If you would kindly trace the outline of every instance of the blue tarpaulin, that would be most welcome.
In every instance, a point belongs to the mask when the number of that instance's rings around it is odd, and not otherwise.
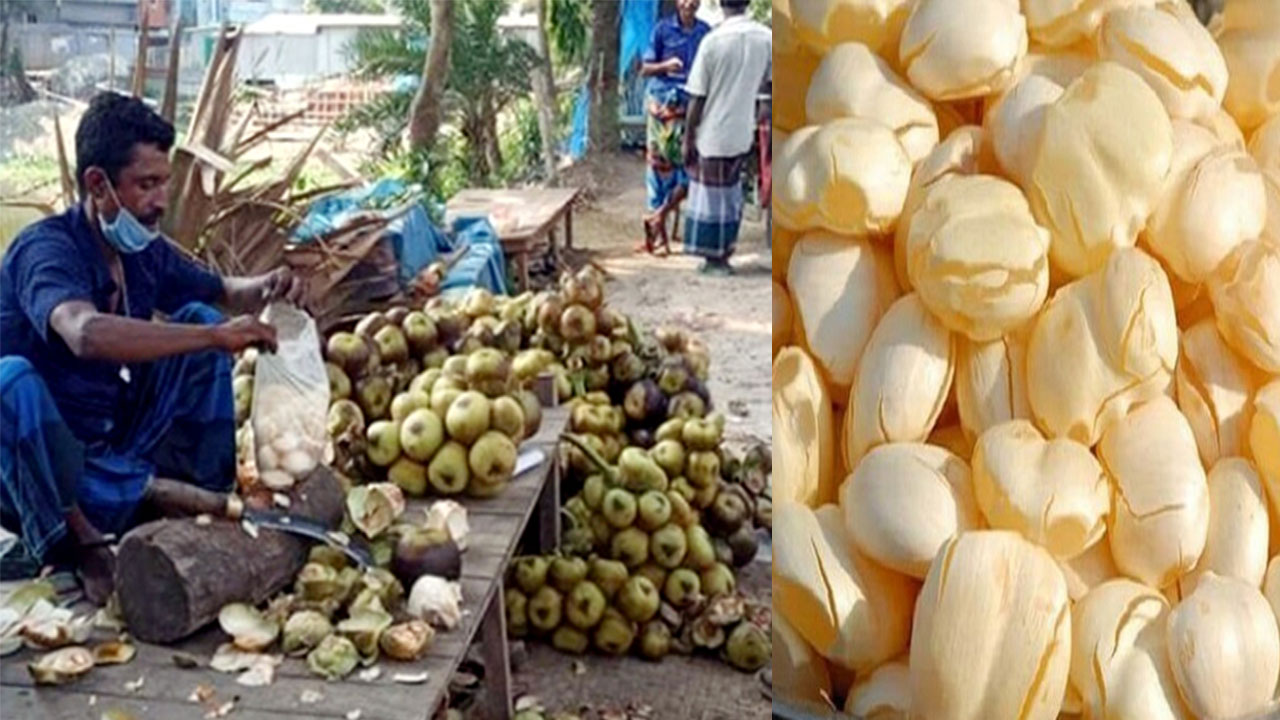
[[[659,7],[657,0],[625,0],[621,9],[619,68],[620,88],[624,97],[621,109],[622,119],[637,122],[643,120],[645,109],[644,101],[647,79],[640,74],[642,58],[651,41]]]
[[[461,218],[453,224],[451,237],[432,224],[422,203],[418,202],[391,222],[384,231],[384,239],[391,243],[398,262],[397,278],[401,287],[407,287],[419,271],[442,256],[463,247],[467,251],[450,269],[441,286],[445,288],[484,287],[497,294],[506,294],[505,260],[496,231],[486,218]],[[343,226],[356,214],[383,207],[406,195],[408,188],[404,182],[396,179],[384,178],[367,187],[331,194],[317,199],[308,209],[303,221],[292,235],[295,242],[306,243],[323,234]]]

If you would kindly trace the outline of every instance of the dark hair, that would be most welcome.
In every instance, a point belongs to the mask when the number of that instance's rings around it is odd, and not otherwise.
[[[81,192],[85,191],[84,174],[89,167],[99,167],[105,170],[113,183],[118,182],[120,171],[131,162],[134,145],[141,143],[156,145],[162,152],[168,152],[174,143],[175,133],[173,126],[154,111],[141,99],[112,92],[103,92],[93,97],[77,128],[75,139],[76,145],[76,171],[77,183]]]
[[[720,6],[721,4],[722,9],[741,10],[745,11],[750,6],[750,0],[721,0]]]

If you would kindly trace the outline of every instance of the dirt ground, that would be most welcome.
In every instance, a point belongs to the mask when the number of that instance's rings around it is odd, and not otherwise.
[[[729,418],[726,434],[732,444],[756,440],[771,442],[770,386],[771,288],[764,222],[747,222],[733,261],[737,274],[730,277],[709,277],[698,274],[699,259],[675,255],[661,259],[635,254],[631,249],[642,237],[639,218],[644,206],[643,166],[638,158],[616,158],[604,168],[581,170],[565,181],[590,187],[592,196],[575,215],[575,247],[583,247],[610,275],[608,301],[646,323],[678,325],[698,334],[709,344],[712,356],[710,385],[713,401]],[[629,707],[637,716],[663,720],[742,720],[767,717],[771,707],[753,675],[738,672],[714,658],[672,656],[657,664],[631,657],[615,659],[593,655],[582,658],[585,673],[574,673],[576,659],[539,643],[528,643],[514,677],[516,695],[534,694],[550,712],[575,712],[584,720],[624,717]],[[739,588],[752,597],[771,602],[771,580],[768,562],[755,562],[739,576]],[[638,713],[646,706],[652,710],[648,717]]]

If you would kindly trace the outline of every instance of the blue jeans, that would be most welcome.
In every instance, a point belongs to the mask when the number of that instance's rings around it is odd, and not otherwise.
[[[0,525],[19,535],[28,556],[41,562],[66,533],[65,515],[76,505],[96,528],[105,533],[120,533],[129,528],[150,478],[157,476],[186,481],[213,491],[229,491],[235,477],[234,415],[230,354],[210,350],[165,358],[143,367],[128,394],[127,406],[121,413],[124,431],[117,441],[85,444],[70,432],[37,369],[24,357],[8,356],[0,359]],[[209,306],[193,302],[172,315],[171,322],[208,325],[222,322],[221,314]]]

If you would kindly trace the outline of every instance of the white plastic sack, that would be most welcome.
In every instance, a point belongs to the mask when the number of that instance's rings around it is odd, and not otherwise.
[[[314,321],[306,312],[284,303],[272,303],[263,312],[261,320],[276,327],[278,347],[276,354],[264,352],[257,357],[251,415],[259,480],[273,490],[284,490],[305,477],[318,465],[330,461],[332,450],[327,436],[326,420],[329,403],[329,383],[320,347],[319,335]]]

